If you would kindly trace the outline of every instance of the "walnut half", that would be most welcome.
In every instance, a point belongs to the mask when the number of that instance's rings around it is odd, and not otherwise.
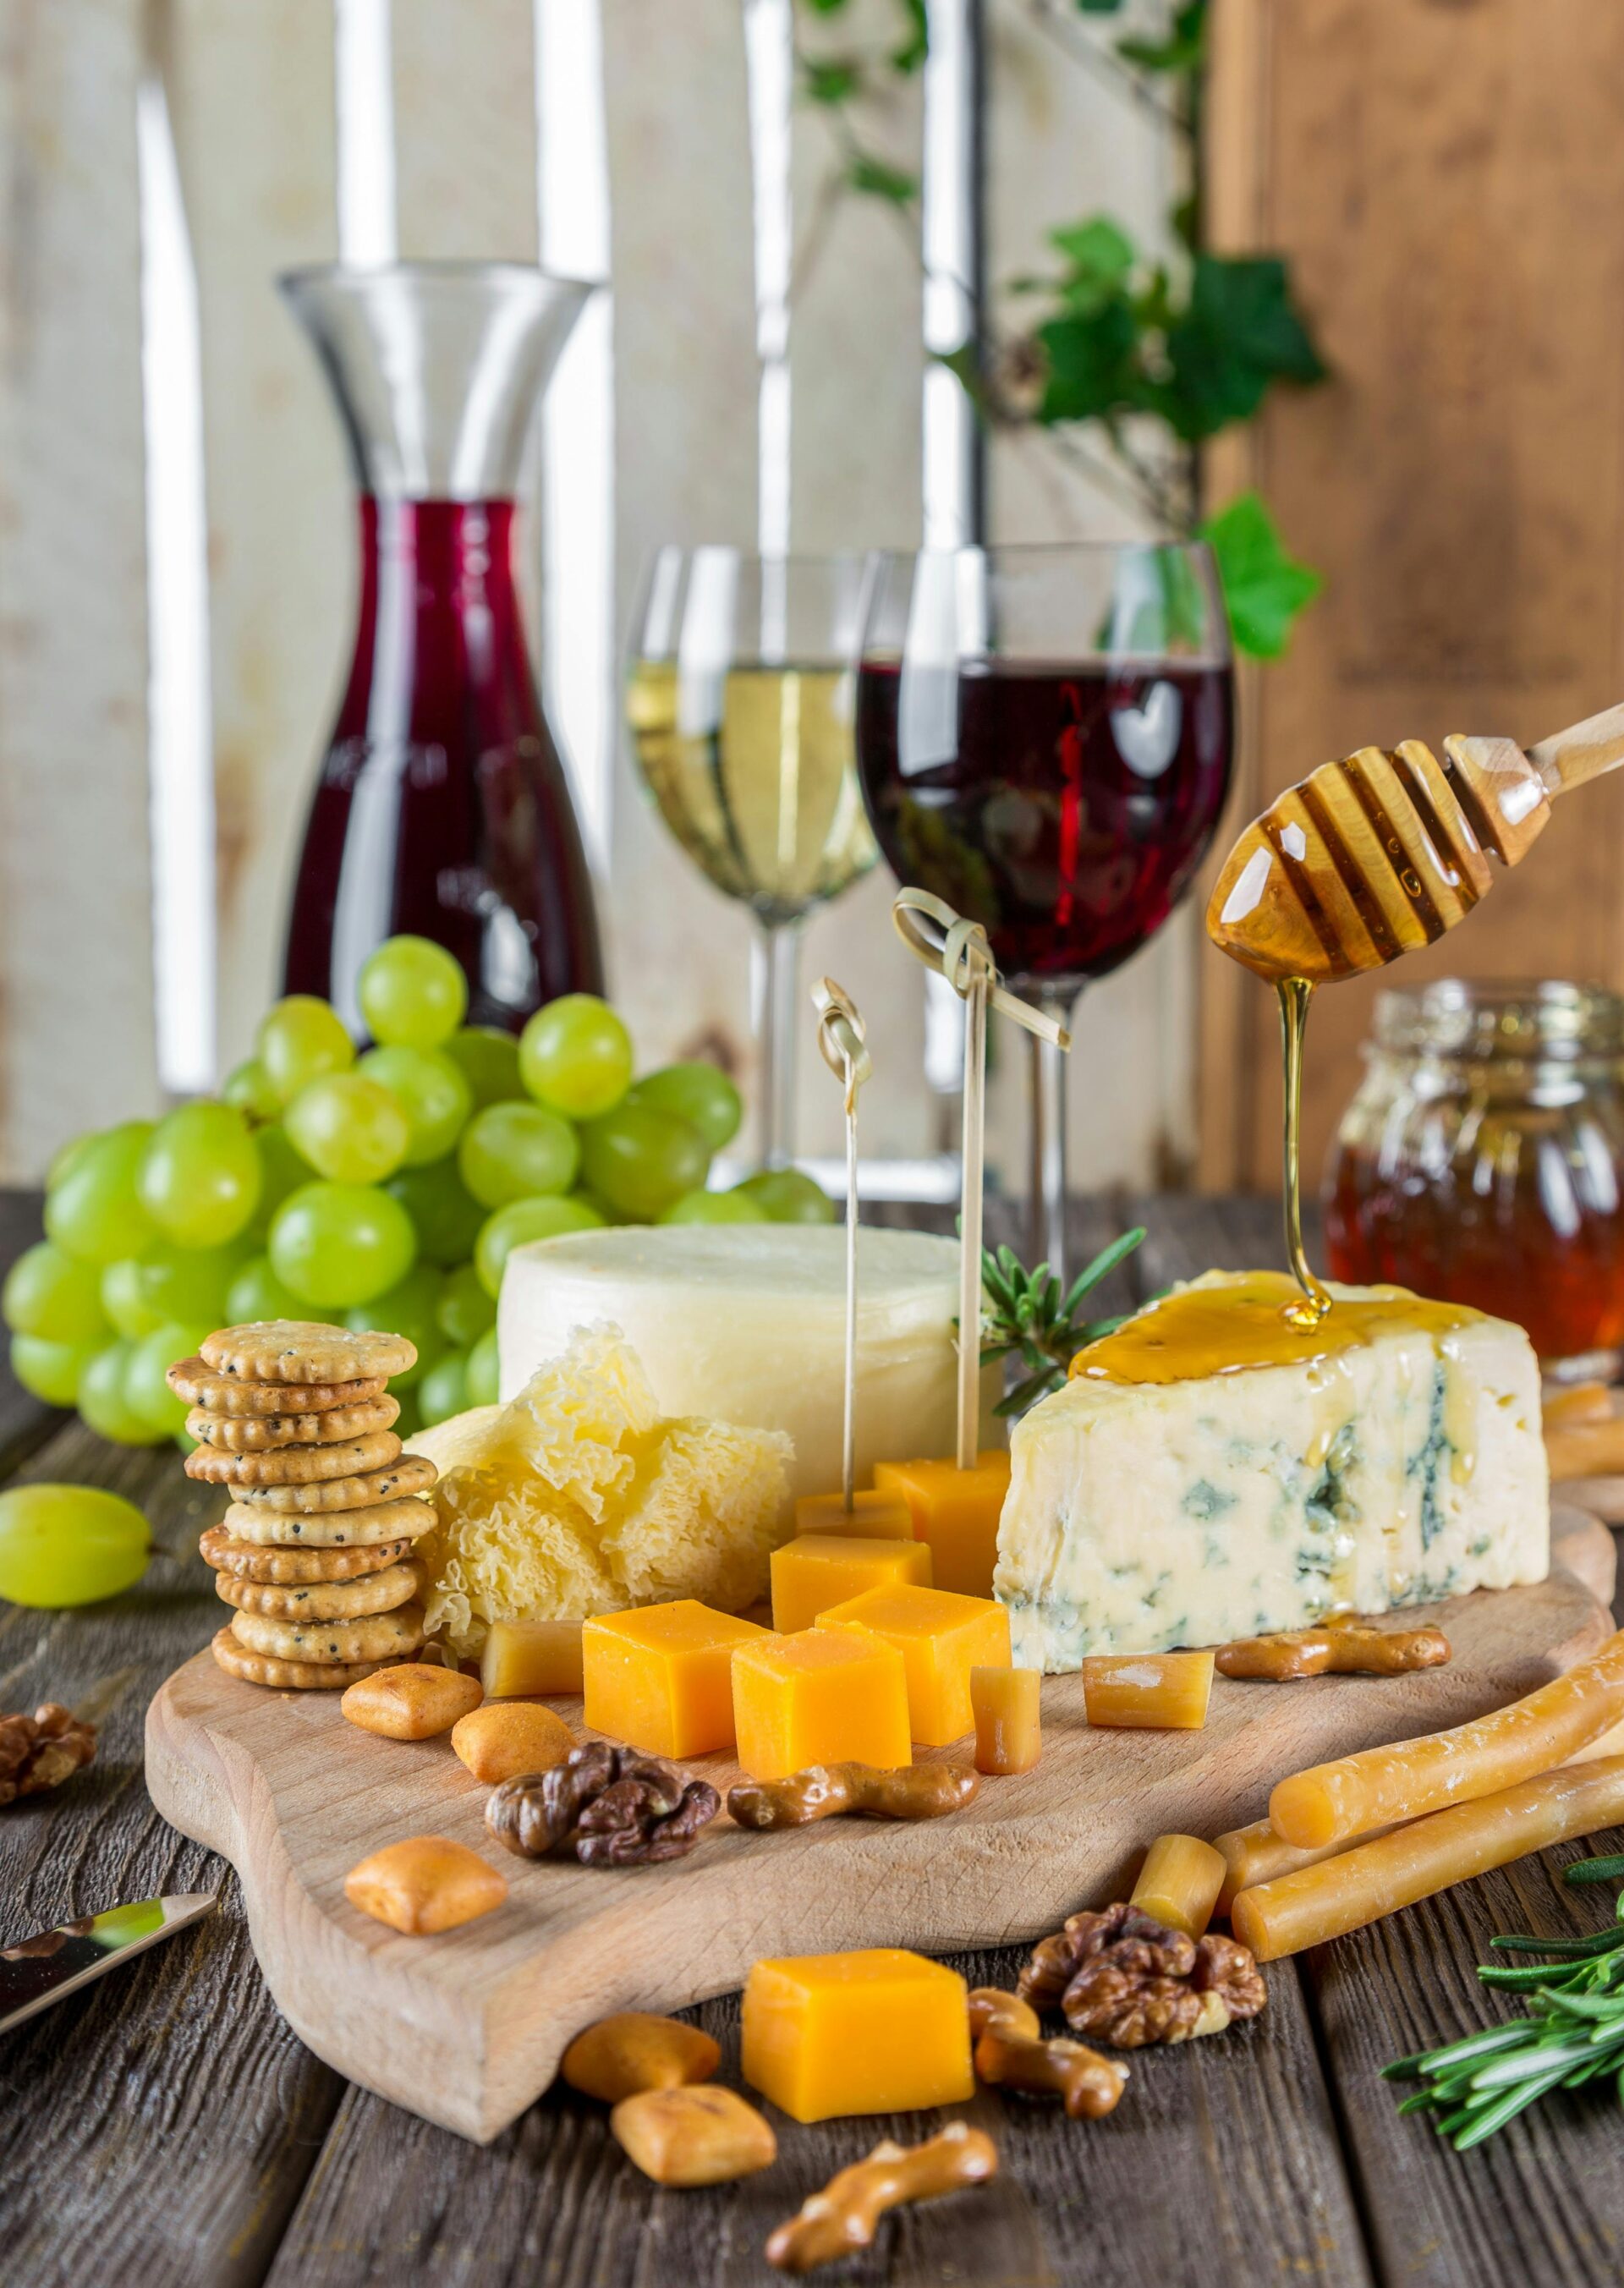
[[[94,1758],[97,1736],[95,1728],[59,1704],[48,1703],[39,1705],[32,1717],[20,1712],[0,1718],[0,1807],[28,1795],[52,1790]]]
[[[1020,1995],[1039,2009],[1060,2006],[1073,2030],[1123,2048],[1175,2043],[1216,2031],[1262,2011],[1266,2000],[1265,1985],[1249,1950],[1232,1940],[1211,1934],[1195,1941],[1122,1902],[1101,1911],[1071,1916],[1063,1931],[1039,1942],[1019,1982]]]

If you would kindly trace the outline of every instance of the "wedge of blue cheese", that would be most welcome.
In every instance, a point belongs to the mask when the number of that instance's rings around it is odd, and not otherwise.
[[[1089,1654],[1204,1646],[1310,1624],[1335,1612],[1375,1614],[1465,1592],[1542,1580],[1548,1566],[1548,1491],[1537,1359],[1523,1330],[1465,1307],[1428,1302],[1397,1288],[1333,1288],[1333,1307],[1316,1328],[1294,1327],[1288,1315],[1298,1291],[1283,1274],[1211,1274],[1168,1293],[1078,1356],[1066,1386],[1030,1410],[1013,1434],[1011,1487],[1002,1513],[994,1592],[1009,1611],[1015,1664],[1068,1672]]]

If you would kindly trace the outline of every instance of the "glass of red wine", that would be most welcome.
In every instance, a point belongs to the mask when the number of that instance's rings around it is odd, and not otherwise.
[[[876,556],[871,562],[856,711],[859,780],[879,845],[900,880],[931,891],[985,927],[998,965],[1015,990],[1066,1017],[1085,984],[1118,968],[1161,927],[1189,887],[1217,822],[1230,781],[1234,709],[1229,634],[1215,566],[1203,544],[1105,543],[947,550]],[[1063,1053],[1034,1043],[1031,1250],[1062,1276],[1065,1262],[1065,1138]]]

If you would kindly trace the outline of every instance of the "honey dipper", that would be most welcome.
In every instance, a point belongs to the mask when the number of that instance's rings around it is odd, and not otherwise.
[[[1227,953],[1265,978],[1324,983],[1381,966],[1437,939],[1463,919],[1493,883],[1485,850],[1510,866],[1519,862],[1548,822],[1551,799],[1624,763],[1624,706],[1620,704],[1524,750],[1508,738],[1453,735],[1445,739],[1443,763],[1421,741],[1406,740],[1391,753],[1372,746],[1323,766],[1283,794],[1240,836],[1224,865],[1206,910],[1207,933]]]

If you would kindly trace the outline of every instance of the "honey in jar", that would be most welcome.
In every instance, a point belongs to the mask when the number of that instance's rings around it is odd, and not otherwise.
[[[1344,1116],[1328,1161],[1324,1194],[1325,1251],[1333,1277],[1355,1283],[1394,1282],[1425,1296],[1472,1305],[1523,1324],[1546,1367],[1608,1370],[1624,1350],[1624,998],[1603,989],[1558,981],[1476,984],[1450,980],[1379,995],[1365,1076]]]

